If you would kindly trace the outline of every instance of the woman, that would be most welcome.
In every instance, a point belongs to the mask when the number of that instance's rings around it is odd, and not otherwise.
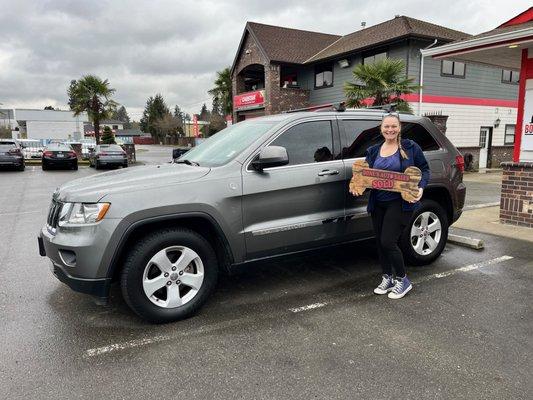
[[[421,170],[422,176],[419,185],[418,197],[410,203],[403,200],[400,193],[374,189],[371,190],[367,210],[371,214],[376,240],[380,263],[382,267],[383,274],[381,283],[374,290],[374,294],[388,294],[388,298],[397,299],[401,298],[412,289],[412,285],[406,275],[403,256],[398,244],[403,229],[409,222],[413,212],[419,205],[425,188],[429,180],[430,172],[428,164],[420,147],[413,141],[406,139],[401,139],[401,126],[399,115],[395,113],[384,114],[380,129],[385,142],[369,147],[366,152],[366,160],[371,168],[393,171],[402,172],[409,166],[416,166]],[[351,191],[353,195],[358,196],[363,193]]]

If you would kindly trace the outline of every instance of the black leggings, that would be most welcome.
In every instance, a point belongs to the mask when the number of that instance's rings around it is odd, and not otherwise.
[[[405,277],[405,267],[402,253],[398,245],[399,239],[404,228],[408,223],[412,215],[412,211],[402,211],[402,199],[392,200],[393,201],[376,202],[374,210],[371,215],[377,244],[377,248],[380,262],[384,274],[391,275],[394,269],[396,277]]]

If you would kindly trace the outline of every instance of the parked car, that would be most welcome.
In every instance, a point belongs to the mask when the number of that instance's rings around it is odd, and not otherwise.
[[[191,148],[192,147],[177,147],[172,149],[172,158],[174,162],[175,162],[184,154],[188,152]]]
[[[38,159],[42,158],[42,155],[44,147],[41,143],[41,141],[36,139],[17,139],[20,145],[25,159]]]
[[[0,139],[0,166],[5,167],[13,167],[20,171],[24,171],[25,167],[25,163],[23,154],[20,146],[16,139]]]
[[[96,143],[95,139],[94,139],[85,138],[80,140],[82,148],[81,153],[81,158],[84,160],[88,160],[90,155],[90,152],[96,147]]]
[[[53,167],[62,168],[68,168],[74,170],[78,170],[78,162],[77,155],[70,145],[63,143],[50,143],[44,150],[42,156],[42,170],[48,170]]]
[[[90,167],[94,167],[95,169],[99,169],[104,166],[110,167],[114,167],[121,166],[125,168],[128,167],[128,160],[127,153],[119,145],[113,144],[100,144],[102,145],[97,145],[93,151],[89,153],[89,157]]]
[[[373,237],[372,222],[366,211],[368,194],[354,198],[348,191],[354,161],[363,158],[367,147],[381,141],[380,126],[383,114],[382,110],[354,110],[343,112],[300,112],[261,117],[232,125],[192,149],[175,163],[118,171],[104,179],[97,175],[70,182],[58,188],[53,195],[46,225],[41,230],[39,240],[40,254],[50,258],[55,276],[75,290],[107,299],[111,282],[119,282],[126,302],[141,317],[156,323],[173,321],[188,317],[198,310],[214,289],[220,270],[230,270],[257,260]],[[431,169],[431,178],[421,202],[402,234],[401,246],[408,263],[429,264],[441,254],[447,241],[448,228],[462,213],[466,190],[463,180],[464,160],[452,143],[427,118],[401,114],[402,137],[416,141],[424,152]]]

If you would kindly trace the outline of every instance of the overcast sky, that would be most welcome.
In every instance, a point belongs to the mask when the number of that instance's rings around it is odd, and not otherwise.
[[[68,109],[66,90],[70,81],[90,73],[107,79],[116,91],[114,99],[125,106],[132,119],[139,120],[148,97],[160,92],[171,109],[176,103],[189,113],[198,113],[203,102],[211,106],[207,90],[211,88],[217,71],[232,64],[246,21],[251,21],[294,28],[343,35],[359,30],[362,20],[370,26],[392,18],[396,15],[405,15],[473,34],[490,30],[530,7],[532,2],[525,0],[472,0],[468,1],[448,0],[427,1],[417,0],[384,1],[370,0],[346,1],[291,1],[269,0],[216,1],[52,0],[0,0],[0,102],[4,108],[42,108],[47,105]]]

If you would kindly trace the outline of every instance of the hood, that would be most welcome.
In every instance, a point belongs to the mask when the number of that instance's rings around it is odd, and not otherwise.
[[[106,195],[121,192],[129,192],[141,190],[157,188],[157,187],[183,183],[196,180],[208,174],[211,169],[206,167],[192,166],[184,164],[163,164],[165,165],[133,167],[103,173],[99,173],[86,177],[74,180],[67,183],[58,188],[53,196],[61,201],[78,202],[97,202]]]

